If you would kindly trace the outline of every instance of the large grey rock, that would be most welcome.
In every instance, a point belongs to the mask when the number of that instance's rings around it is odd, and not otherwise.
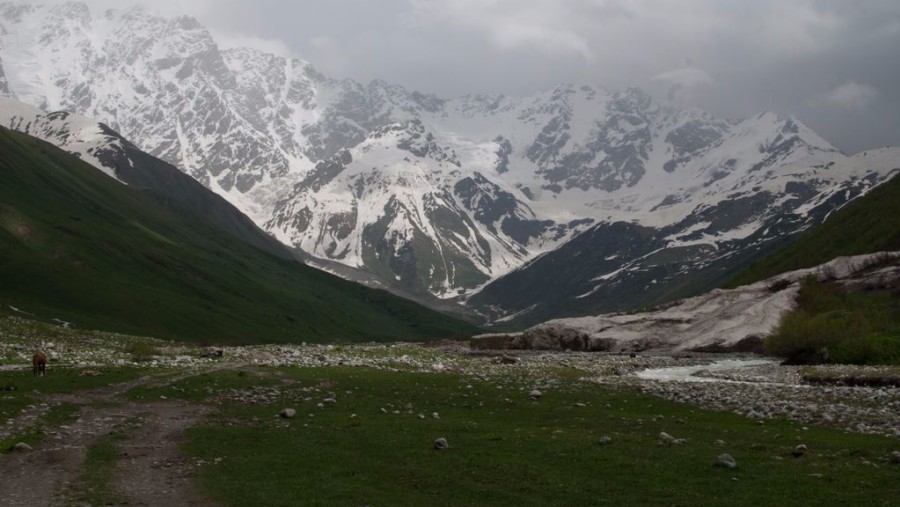
[[[449,445],[445,437],[441,437],[436,439],[435,439],[433,443],[433,448],[436,450],[441,450],[448,449]]]
[[[294,418],[296,415],[296,410],[292,408],[284,408],[279,414],[280,417],[285,418],[289,418],[287,419]]]
[[[734,469],[738,466],[735,460],[730,454],[724,453],[719,455],[714,463],[715,466],[730,469]]]
[[[31,446],[23,442],[18,442],[20,443],[16,443],[12,448],[12,451],[19,452],[27,452],[32,450]]]

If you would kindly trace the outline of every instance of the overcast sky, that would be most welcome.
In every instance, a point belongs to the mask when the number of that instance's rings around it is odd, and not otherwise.
[[[900,145],[900,0],[286,0],[154,0],[148,3],[168,14],[185,13],[196,16],[224,45],[252,45],[309,61],[325,75],[368,81],[376,78],[401,84],[408,88],[447,97],[470,93],[528,94],[553,87],[560,82],[589,83],[616,90],[635,85],[662,94],[680,84],[673,100],[705,108],[718,116],[743,117],[765,110],[795,115],[847,153],[888,145]],[[135,1],[88,0],[92,8],[123,7]]]

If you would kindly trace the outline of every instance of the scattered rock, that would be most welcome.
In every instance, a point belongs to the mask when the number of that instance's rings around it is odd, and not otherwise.
[[[598,439],[597,443],[602,446],[608,445],[612,442],[612,438],[608,436],[603,436]]]
[[[23,442],[19,442],[12,446],[11,450],[17,452],[27,452],[32,450],[31,446]]]
[[[436,450],[440,450],[447,449],[449,448],[449,444],[445,438],[441,437],[434,440],[433,444],[433,448]]]
[[[724,453],[719,455],[714,463],[714,466],[721,467],[729,469],[736,469],[737,465],[735,460],[730,454]]]
[[[806,454],[807,450],[808,450],[806,445],[802,444],[796,446],[794,450],[791,452],[792,456],[799,458]]]
[[[431,415],[432,418],[436,420],[441,418],[438,412],[433,412]]]
[[[537,400],[538,399],[542,396],[542,392],[540,390],[534,389],[529,393],[529,397],[533,400]]]
[[[280,417],[285,418],[289,418],[287,419],[294,418],[296,415],[296,410],[292,408],[284,408],[279,414]]]
[[[102,372],[95,370],[82,370],[79,375],[82,376],[103,376]]]
[[[223,357],[224,353],[222,349],[213,348],[211,347],[207,347],[202,350],[200,355],[204,358],[219,358]]]
[[[674,437],[665,432],[661,432],[658,437],[661,442],[669,444],[674,443],[672,442],[676,439]]]
[[[890,459],[891,463],[896,464],[900,464],[900,451],[894,451],[891,453],[891,457]]]

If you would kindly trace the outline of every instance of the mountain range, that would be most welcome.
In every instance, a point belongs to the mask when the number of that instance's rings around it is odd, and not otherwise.
[[[796,119],[767,112],[742,120],[720,119],[696,109],[676,108],[635,88],[614,92],[590,85],[564,85],[529,97],[471,95],[446,100],[378,80],[367,84],[327,78],[306,62],[247,48],[225,48],[193,17],[164,18],[139,9],[93,13],[81,2],[43,6],[0,2],[0,92],[45,111],[72,111],[99,120],[149,154],[171,164],[232,203],[270,235],[307,256],[311,264],[336,271],[335,266],[364,269],[389,286],[409,293],[462,302],[494,323],[530,324],[551,317],[649,304],[709,288],[893,175],[898,150],[883,150],[849,158]]]

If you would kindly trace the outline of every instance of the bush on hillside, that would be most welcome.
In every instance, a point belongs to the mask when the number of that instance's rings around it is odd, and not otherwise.
[[[764,345],[767,354],[784,357],[792,364],[844,363],[849,364],[900,364],[900,298],[891,293],[867,294],[844,293],[835,283],[821,282],[812,277],[802,280],[798,301],[799,308],[785,316],[776,331],[766,338]]]

